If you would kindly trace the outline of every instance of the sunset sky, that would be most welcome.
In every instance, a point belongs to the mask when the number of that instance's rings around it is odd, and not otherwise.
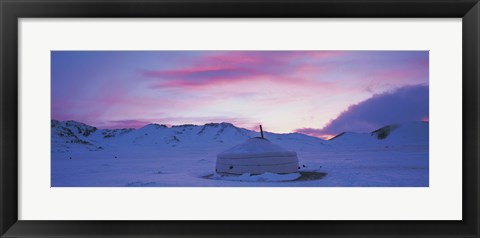
[[[367,132],[387,124],[410,121],[429,120],[428,108],[429,60],[429,51],[51,51],[52,120],[75,120],[101,128],[138,128],[150,123],[156,123],[169,125],[194,124],[201,125],[212,122],[229,122],[239,127],[250,129],[256,128],[260,123],[268,131],[279,133],[300,132],[324,138],[345,131]]]

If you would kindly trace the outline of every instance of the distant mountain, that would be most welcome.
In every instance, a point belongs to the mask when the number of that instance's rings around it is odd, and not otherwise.
[[[73,121],[61,121],[51,120],[51,136],[52,150],[59,151],[69,151],[72,147],[79,148],[86,148],[90,150],[99,150],[103,148],[97,145],[90,140],[91,135],[97,132],[98,130],[97,128],[79,122]]]
[[[206,147],[227,148],[242,142],[250,138],[260,136],[258,132],[237,127],[230,123],[210,123],[203,125],[181,125],[169,127],[157,124],[150,124],[138,129],[101,129],[78,122],[74,121],[63,121],[51,120],[51,131],[52,151],[61,152],[65,152],[77,149],[86,149],[91,151],[132,146],[154,146],[160,148],[189,147],[187,148]],[[324,146],[324,140],[298,133],[280,134],[264,132],[266,138],[273,142],[292,149],[299,148],[306,146]]]
[[[181,125],[169,127],[157,124],[150,124],[138,129],[101,129],[75,121],[63,121],[51,120],[51,139],[53,152],[66,152],[74,150],[82,150],[99,151],[113,149],[127,149],[133,146],[148,146],[160,149],[177,148],[212,148],[217,152],[243,142],[250,138],[259,136],[258,132],[237,127],[230,123],[210,123],[203,125]],[[362,133],[344,132],[327,141],[314,137],[298,133],[281,134],[264,132],[265,138],[290,150],[307,150],[313,148],[329,149],[339,147],[358,149],[366,147],[388,147],[413,146],[428,147],[429,137],[429,127],[428,122],[412,122],[401,124],[394,124],[383,127],[369,133]]]

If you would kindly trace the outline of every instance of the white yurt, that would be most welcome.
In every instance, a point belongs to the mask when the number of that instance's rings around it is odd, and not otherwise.
[[[251,138],[241,144],[240,144],[217,155],[216,170],[217,173],[233,174],[243,174],[247,173],[254,174],[261,174],[266,172],[283,174],[286,173],[293,173],[298,171],[299,164],[296,152],[289,151],[271,142],[263,137],[263,130],[262,132],[262,137]]]

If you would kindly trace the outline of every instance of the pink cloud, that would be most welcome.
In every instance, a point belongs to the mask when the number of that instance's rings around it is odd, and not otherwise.
[[[212,73],[225,72],[234,71],[239,70],[231,67],[208,66],[202,66],[200,67],[196,67],[179,69],[169,70],[146,70],[142,71],[143,75],[148,77],[163,78],[175,78],[188,77],[194,75],[199,75]]]
[[[171,70],[147,70],[141,71],[142,75],[146,77],[155,79],[148,87],[153,88],[171,87],[178,88],[203,88],[228,83],[236,83],[234,82],[249,80],[249,78],[256,77],[263,74],[260,72],[256,72],[255,69],[226,67],[209,67],[201,66],[199,67],[194,67]]]
[[[136,128],[134,129],[140,128],[146,125],[151,123],[150,121],[146,120],[110,120],[112,121],[108,121],[105,123],[101,124],[98,126],[97,127],[104,129],[115,129],[132,128]]]
[[[340,52],[284,51],[229,51],[205,55],[199,58],[193,63],[187,64],[185,68],[162,70],[141,70],[141,75],[147,78],[151,79],[150,88],[158,89],[167,87],[185,89],[203,89],[220,85],[248,81],[255,77],[256,79],[269,80],[279,83],[296,84],[308,81],[311,81],[312,76],[316,77],[329,71],[332,68],[325,65],[320,66],[307,62],[296,62],[295,60],[302,61],[321,58],[337,57],[346,53]],[[292,81],[293,76],[298,80]],[[302,77],[301,82],[297,79]]]

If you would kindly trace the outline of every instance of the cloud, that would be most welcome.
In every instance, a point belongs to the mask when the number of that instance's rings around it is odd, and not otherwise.
[[[345,131],[354,132],[369,132],[389,124],[424,120],[429,117],[429,90],[428,86],[422,85],[417,85],[413,86],[407,86],[399,88],[393,91],[375,95],[368,99],[357,104],[351,105],[336,118],[331,121],[324,127],[320,129],[314,128],[301,128],[296,130],[296,132],[307,134],[319,137],[324,137],[327,135],[334,135]]]
[[[195,87],[202,87],[227,83],[232,83],[238,81],[244,81],[254,76],[258,76],[260,74],[251,69],[228,67],[191,67],[189,68],[171,70],[145,70],[141,71],[143,76],[150,78],[158,79],[158,81],[151,85],[150,88],[165,87],[178,87],[182,88]]]
[[[154,121],[155,123],[168,124],[177,125],[190,124],[194,124],[201,125],[209,123],[219,123],[226,122],[231,123],[238,127],[247,127],[251,125],[258,125],[258,123],[253,120],[248,118],[238,117],[230,117],[208,116],[178,116],[176,117],[164,117]]]
[[[139,128],[151,123],[149,120],[113,120],[109,121],[103,125],[98,125],[103,129],[114,129],[133,128]]]
[[[168,69],[158,69],[140,70],[140,75],[149,80],[149,88],[164,88],[166,87],[184,89],[201,89],[215,87],[221,85],[252,81],[253,77],[257,80],[272,81],[276,83],[290,84],[295,83],[312,83],[311,74],[320,75],[330,70],[330,68],[315,61],[334,57],[338,57],[346,53],[343,52],[329,51],[322,52],[310,51],[227,51],[206,54],[198,57],[195,61],[184,64],[182,68]]]
[[[179,125],[190,124],[203,125],[209,123],[217,123],[226,122],[231,123],[238,127],[250,128],[254,126],[258,127],[259,123],[251,120],[247,118],[235,117],[216,117],[214,116],[210,117],[206,116],[202,117],[193,117],[181,116],[175,117],[171,117],[151,118],[149,119],[145,118],[128,120],[111,120],[100,123],[94,123],[89,125],[95,126],[102,129],[112,129],[135,128],[140,128],[146,125],[153,123],[168,125]]]

